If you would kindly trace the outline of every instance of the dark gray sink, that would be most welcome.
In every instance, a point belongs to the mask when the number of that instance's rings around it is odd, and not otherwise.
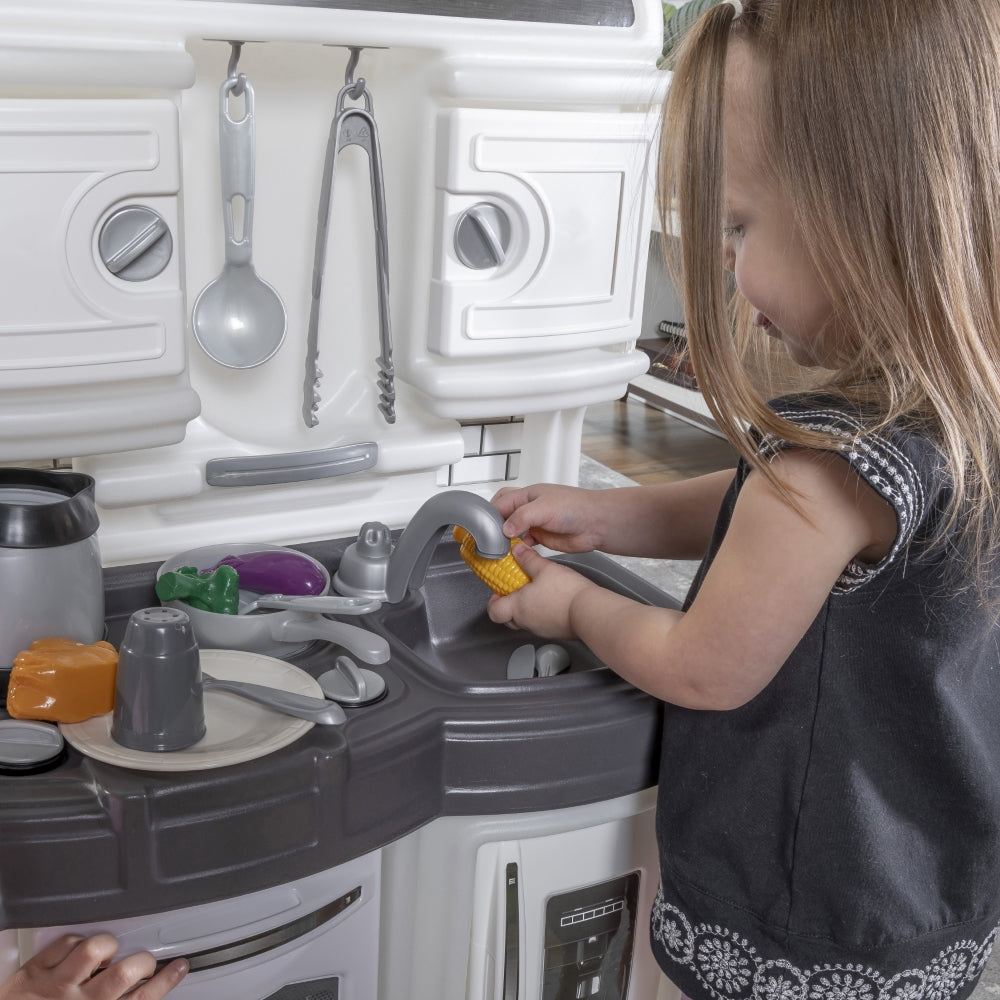
[[[457,543],[443,541],[437,548],[420,589],[412,589],[400,603],[387,604],[365,619],[366,625],[383,633],[391,644],[393,658],[399,658],[409,666],[450,687],[509,694],[515,685],[552,692],[552,685],[573,685],[581,674],[608,669],[580,642],[559,642],[570,655],[570,669],[555,676],[518,680],[507,680],[508,660],[517,648],[529,642],[541,647],[547,640],[491,622],[485,610],[491,592],[462,561]],[[603,555],[588,554],[552,557],[576,569],[602,586],[652,605],[676,607],[676,601]]]

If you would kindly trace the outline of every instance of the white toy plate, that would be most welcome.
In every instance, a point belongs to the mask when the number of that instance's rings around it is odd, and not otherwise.
[[[150,752],[133,750],[118,743],[111,736],[112,712],[79,723],[62,724],[60,728],[67,742],[83,754],[103,762],[137,770],[171,772],[207,769],[240,763],[266,755],[291,743],[313,727],[313,723],[288,716],[226,692],[206,691],[204,695],[206,734],[199,742],[183,750],[166,752]],[[220,679],[246,681],[322,698],[323,690],[310,675],[285,661],[260,654],[242,651],[204,649],[200,651],[202,665],[206,672]]]

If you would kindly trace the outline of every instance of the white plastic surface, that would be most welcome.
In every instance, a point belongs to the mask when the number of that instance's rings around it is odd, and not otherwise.
[[[226,900],[141,917],[19,931],[20,957],[23,961],[63,933],[90,934],[105,930],[119,937],[121,956],[148,949],[161,961],[220,947],[261,934],[304,917],[359,886],[363,896],[326,924],[282,946],[233,964],[192,972],[171,995],[172,1000],[218,1000],[267,997],[284,985],[327,976],[340,976],[338,1000],[373,1000],[377,995],[381,862],[381,853],[377,851],[327,871],[296,882]]]
[[[14,929],[7,929],[0,932],[0,983],[5,982],[17,969],[20,963],[20,956],[18,946],[18,932]]]
[[[653,996],[661,976],[648,942],[648,921],[659,877],[652,811],[627,820],[613,821],[578,830],[554,833],[546,836],[483,845],[478,851],[475,874],[475,908],[473,916],[468,1000],[503,996],[505,877],[508,863],[517,863],[520,883],[519,942],[519,993],[525,997],[541,996],[544,970],[545,906],[549,898],[574,889],[583,888],[639,870],[640,886],[633,946],[633,959],[629,977],[629,997],[641,1000]],[[479,980],[473,973],[477,968],[492,969],[492,976]],[[477,956],[489,956],[484,963]]]
[[[666,78],[654,68],[663,30],[659,3],[636,0],[634,25],[622,28],[261,4],[239,4],[240,66],[254,87],[257,140],[253,261],[285,302],[289,334],[274,357],[253,370],[223,369],[194,342],[190,323],[194,297],[219,271],[223,245],[217,116],[219,87],[228,70],[235,4],[221,0],[87,0],[7,0],[0,74],[0,127],[15,137],[0,150],[0,204],[7,220],[0,261],[19,286],[0,328],[0,461],[67,457],[96,479],[105,565],[157,559],[221,536],[283,543],[350,534],[372,517],[399,528],[439,485],[472,479],[487,497],[518,468],[522,477],[575,480],[582,407],[619,396],[646,361],[630,344],[638,333],[652,199],[649,147]],[[311,429],[301,419],[305,347],[325,146],[352,44],[364,46],[355,73],[369,88],[384,168],[397,423],[389,426],[378,409],[378,316],[369,171],[363,150],[348,147],[338,155],[319,317],[320,423]],[[205,484],[209,460],[315,452],[361,441],[376,443],[379,461],[371,470],[313,482],[224,488]],[[161,212],[176,247],[168,269],[149,281],[128,283],[106,275],[95,251],[100,225],[112,210],[133,201]],[[506,264],[473,274],[452,252],[455,213],[478,200],[499,201],[513,212],[514,240]],[[456,469],[465,456],[459,422],[526,417],[519,455]]]
[[[177,112],[170,100],[16,100],[0,102],[0,214],[6,221],[0,248],[0,271],[4,276],[4,308],[0,323],[0,455],[16,457],[7,446],[3,423],[16,420],[19,429],[13,450],[44,458],[47,443],[65,432],[79,454],[107,448],[127,412],[148,406],[151,380],[155,427],[141,417],[132,427],[130,445],[155,444],[167,437],[177,441],[199,406],[186,378],[182,289],[177,253],[158,277],[138,285],[113,276],[101,262],[96,245],[102,223],[124,205],[143,205],[160,214],[175,237],[179,230],[180,157]],[[54,406],[36,420],[40,404],[57,401],[68,388],[75,405],[69,408]]]
[[[646,369],[649,358],[642,352],[597,347],[573,352],[562,352],[549,355],[515,355],[489,364],[487,360],[425,359],[408,374],[427,409],[439,415],[467,419],[558,410],[588,405],[623,395],[628,382]]]
[[[446,237],[439,243],[432,288],[429,348],[446,356],[488,356],[518,351],[536,353],[568,348],[577,349],[619,342],[633,336],[642,305],[641,284],[651,222],[649,188],[654,168],[648,155],[656,120],[653,114],[519,111],[463,109],[442,112],[438,121],[438,213]],[[510,220],[512,231],[507,259],[497,267],[478,272],[465,266],[455,253],[453,234],[461,213],[481,202],[497,206]],[[553,385],[561,373],[550,371]]]
[[[641,871],[634,963],[630,979],[630,1000],[651,1000],[662,978],[649,947],[646,928],[658,879],[658,860],[654,834],[655,788],[637,794],[583,807],[507,816],[443,817],[383,850],[383,943],[380,977],[380,998],[433,997],[439,1000],[499,1000],[502,996],[504,874],[507,861],[519,862],[521,891],[521,997],[541,997],[540,983],[545,902],[552,895],[591,885],[637,870]]]
[[[20,101],[0,104],[0,211],[9,222],[0,245],[0,270],[5,276],[4,312],[0,322],[0,388],[25,388],[177,375],[184,370],[182,299],[176,258],[160,277],[139,287],[112,276],[99,259],[94,246],[101,223],[122,204],[144,204],[161,215],[175,234],[178,228],[177,197],[180,187],[177,114],[170,101]]]

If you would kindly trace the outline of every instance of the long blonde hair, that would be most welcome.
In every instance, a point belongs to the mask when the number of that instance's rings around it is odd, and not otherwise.
[[[834,320],[849,339],[850,359],[838,370],[821,373],[821,388],[875,413],[877,426],[905,421],[929,429],[939,445],[954,494],[940,532],[961,528],[962,550],[979,572],[1000,547],[1000,39],[1000,3],[977,0],[747,0],[739,17],[728,3],[709,10],[697,23],[677,54],[665,107],[660,153],[659,205],[665,217],[675,207],[681,223],[680,256],[675,262],[697,379],[719,424],[741,452],[767,475],[743,429],[749,424],[805,447],[836,448],[837,441],[794,427],[768,410],[766,394],[746,373],[745,346],[754,340],[746,310],[732,308],[722,262],[722,123],[726,54],[734,38],[747,42],[767,72],[764,97],[766,138],[776,177],[784,187],[811,255],[837,305]]]

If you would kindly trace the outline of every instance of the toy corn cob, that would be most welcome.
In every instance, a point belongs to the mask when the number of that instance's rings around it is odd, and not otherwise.
[[[531,579],[520,566],[510,552],[500,559],[490,559],[479,555],[476,551],[475,541],[472,535],[462,527],[456,525],[453,530],[454,537],[460,544],[460,555],[481,580],[497,593],[503,596],[509,595],[523,586]],[[511,542],[511,548],[521,540],[515,537]]]

